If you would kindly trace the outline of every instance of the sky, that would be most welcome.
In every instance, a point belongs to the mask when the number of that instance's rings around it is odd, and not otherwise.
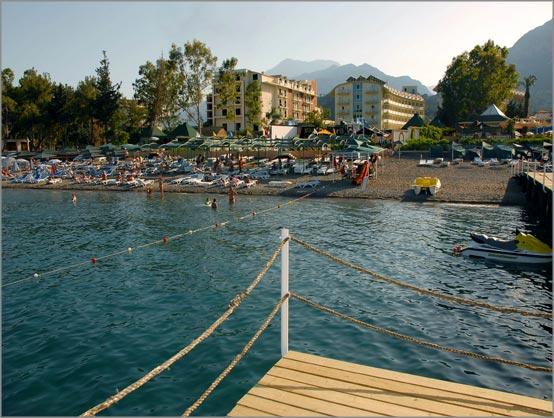
[[[2,68],[10,67],[19,79],[25,69],[33,67],[40,72],[48,72],[55,81],[75,85],[86,76],[94,74],[103,50],[107,50],[113,82],[122,82],[122,91],[126,97],[132,97],[132,83],[138,76],[138,68],[148,60],[154,61],[163,53],[166,57],[172,43],[182,46],[189,40],[198,39],[206,43],[221,61],[232,56],[238,57],[239,67],[264,72],[286,58],[303,60],[328,59],[344,64],[369,64],[392,76],[408,75],[428,86],[436,85],[454,56],[492,39],[499,45],[511,47],[524,33],[552,19],[552,2],[148,2],[47,2],[3,1],[1,7]]]

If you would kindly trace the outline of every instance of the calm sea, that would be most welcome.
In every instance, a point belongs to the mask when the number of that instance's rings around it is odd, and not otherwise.
[[[77,415],[128,385],[184,347],[224,311],[231,299],[251,282],[278,243],[280,227],[317,246],[370,269],[416,285],[495,304],[551,312],[552,270],[508,267],[450,255],[453,244],[466,243],[472,230],[509,238],[516,228],[532,230],[523,209],[511,207],[400,203],[387,201],[308,199],[248,220],[136,251],[40,279],[34,279],[2,288],[2,415]],[[206,195],[166,194],[164,201],[155,196],[149,200],[141,193],[80,192],[77,207],[71,205],[71,192],[4,190],[2,196],[2,278],[4,284],[46,271],[217,222],[286,202],[285,198],[240,196],[231,208],[223,197],[217,212],[203,205]],[[449,304],[383,283],[308,252],[291,242],[290,259],[290,289],[356,318],[434,343],[518,361],[550,366],[552,358],[552,322]],[[362,329],[292,300],[290,307],[290,349],[405,372],[549,399],[553,392],[551,375],[431,350]],[[173,367],[107,411],[106,415],[178,415],[191,404],[242,348],[273,307],[279,296],[279,262],[275,263],[253,294],[217,332]],[[278,316],[252,350],[196,413],[200,415],[225,415],[280,357]]]

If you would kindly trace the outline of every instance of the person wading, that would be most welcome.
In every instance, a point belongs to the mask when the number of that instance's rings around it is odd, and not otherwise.
[[[234,204],[236,200],[236,194],[237,194],[234,188],[234,187],[231,186],[229,189],[229,202],[230,204]]]

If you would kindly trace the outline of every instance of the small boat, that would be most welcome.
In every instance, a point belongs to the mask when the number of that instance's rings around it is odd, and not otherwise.
[[[481,258],[504,262],[509,262],[531,264],[552,263],[552,248],[531,234],[527,234],[517,231],[516,239],[510,240],[504,240],[482,234],[472,233],[470,235],[474,242],[465,248],[458,246],[454,246],[454,252],[465,256]]]
[[[415,195],[419,195],[422,191],[426,192],[431,195],[435,195],[441,187],[441,183],[439,179],[435,177],[417,177],[414,182],[412,186],[413,192],[414,190]]]

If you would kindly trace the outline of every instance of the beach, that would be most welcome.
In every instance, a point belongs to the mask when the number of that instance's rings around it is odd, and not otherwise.
[[[350,179],[341,179],[339,174],[332,174],[324,176],[304,175],[273,176],[267,181],[263,181],[251,187],[238,189],[237,194],[285,196],[297,196],[311,192],[310,188],[298,188],[297,185],[313,180],[320,180],[320,185],[311,197],[353,198],[370,199],[386,199],[404,201],[428,201],[458,203],[521,205],[525,204],[525,197],[515,180],[511,178],[510,167],[506,165],[479,167],[468,162],[446,167],[418,167],[417,160],[410,158],[391,158],[384,159],[384,165],[379,167],[376,178],[370,179],[366,190],[352,184]],[[118,191],[129,191],[145,193],[143,188],[128,189],[124,187],[84,184],[77,184],[72,180],[65,180],[56,184],[15,184],[3,179],[2,188],[15,188],[67,190]],[[175,185],[169,184],[173,177],[164,177],[164,192],[169,193],[203,193],[226,194],[228,189],[222,187],[210,186]],[[436,196],[414,195],[411,186],[415,177],[439,177],[442,187]],[[269,181],[282,181],[291,183],[283,186],[270,186]],[[158,194],[158,185],[154,183],[153,190],[154,194]]]

